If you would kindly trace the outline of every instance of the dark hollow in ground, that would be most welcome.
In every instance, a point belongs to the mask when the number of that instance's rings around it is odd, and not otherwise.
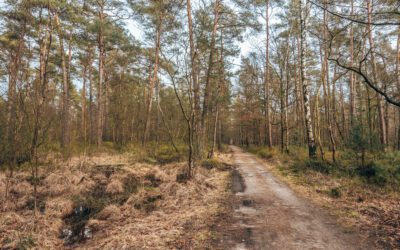
[[[239,171],[235,169],[231,172],[231,190],[233,193],[244,192],[245,188],[245,185],[244,180]]]
[[[61,231],[61,235],[66,245],[71,245],[82,242],[89,238],[91,234],[86,226],[87,222],[98,214],[102,209],[111,204],[117,204],[121,205],[124,204],[132,193],[136,193],[139,185],[139,179],[135,176],[127,176],[124,181],[124,192],[119,194],[111,194],[106,192],[106,184],[102,184],[98,183],[92,190],[80,196],[74,198],[75,203],[73,212],[63,218],[66,227]]]
[[[246,199],[242,201],[243,206],[250,207],[254,205],[254,201],[250,199]]]

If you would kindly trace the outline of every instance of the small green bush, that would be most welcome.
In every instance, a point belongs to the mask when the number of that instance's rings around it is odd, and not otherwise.
[[[146,157],[140,161],[144,161],[142,162],[149,164],[157,165],[155,164],[159,163],[157,159],[150,157]]]
[[[375,162],[371,162],[365,166],[361,166],[357,168],[358,175],[366,179],[368,183],[374,184],[380,186],[384,186],[388,183],[390,178],[390,174],[387,168],[384,167]]]
[[[328,193],[329,193],[329,197],[330,196],[333,198],[340,198],[342,194],[341,193],[340,189],[338,188],[331,188]]]
[[[218,169],[222,169],[224,166],[224,164],[216,159],[214,158],[210,159],[206,159],[202,161],[201,165],[202,167],[210,170],[210,169],[214,169],[214,168]]]
[[[155,156],[154,158],[161,164],[166,164],[179,161],[183,158],[181,154],[175,150],[172,146],[166,145],[161,145],[156,151]]]
[[[180,172],[182,173],[178,173],[176,176],[176,181],[179,183],[185,183],[189,180],[189,176],[188,173],[184,172]]]
[[[272,159],[274,156],[274,152],[265,148],[261,148],[263,149],[260,149],[257,153],[258,156],[264,159]]]
[[[333,172],[334,168],[329,162],[319,159],[311,159],[313,160],[308,160],[307,163],[306,163],[309,168],[315,171],[325,174],[330,174]]]
[[[256,155],[264,159],[271,159],[277,156],[280,153],[274,148],[269,148],[257,146],[251,146],[247,149],[249,153],[256,154]]]

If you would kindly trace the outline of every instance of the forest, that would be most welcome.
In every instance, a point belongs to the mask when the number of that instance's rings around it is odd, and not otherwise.
[[[400,249],[400,2],[396,0],[31,0],[0,0],[0,249],[267,249],[355,249],[359,248]],[[278,212],[281,218],[270,226],[256,218],[275,218]],[[289,222],[294,218],[307,229],[297,229]],[[276,205],[275,200],[293,208],[287,211]],[[331,221],[335,226],[321,226],[322,221]],[[308,214],[313,220],[304,219],[298,214]],[[290,234],[282,228],[291,228]]]

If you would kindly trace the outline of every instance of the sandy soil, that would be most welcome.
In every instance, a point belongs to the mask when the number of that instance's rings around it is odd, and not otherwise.
[[[223,235],[216,244],[216,248],[245,249],[374,249],[373,244],[356,230],[339,225],[334,218],[325,211],[300,197],[286,185],[282,183],[269,173],[261,161],[249,153],[245,153],[237,147],[232,147],[234,163],[242,177],[232,177],[232,190],[237,192],[232,199],[233,211],[230,219],[226,218],[215,228]]]

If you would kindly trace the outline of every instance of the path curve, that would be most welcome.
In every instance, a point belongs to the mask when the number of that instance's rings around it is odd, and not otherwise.
[[[232,245],[234,249],[348,249],[373,249],[372,245],[367,243],[358,233],[338,225],[334,218],[320,208],[301,198],[286,185],[275,178],[265,167],[263,162],[252,154],[243,152],[240,148],[232,146],[234,163],[244,180],[245,188],[243,192],[237,192],[235,200],[234,220],[227,231],[234,230],[243,232],[229,239],[225,239],[225,244]]]

